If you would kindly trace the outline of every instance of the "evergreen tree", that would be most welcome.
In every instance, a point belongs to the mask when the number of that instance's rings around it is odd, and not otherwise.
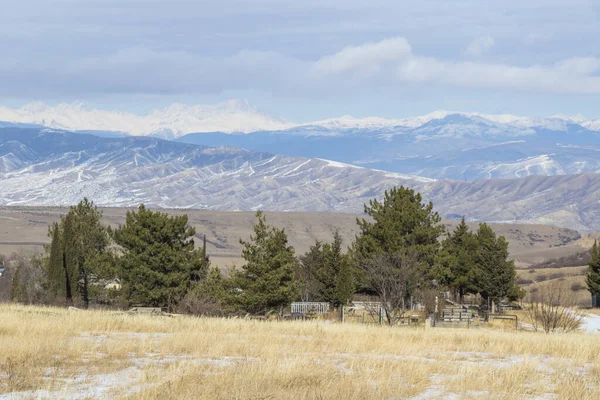
[[[360,291],[373,293],[373,289],[369,282],[373,280],[366,276],[368,270],[362,267],[375,257],[382,254],[395,255],[401,258],[409,253],[422,270],[421,279],[435,279],[436,272],[435,267],[437,255],[440,246],[438,240],[445,230],[438,213],[433,211],[433,205],[429,203],[424,203],[420,194],[411,189],[400,186],[385,192],[383,202],[376,199],[371,200],[369,205],[365,205],[364,212],[371,217],[371,221],[364,219],[357,219],[360,231],[352,247],[353,260],[361,273],[357,278]]]
[[[74,207],[71,207],[70,212],[74,217],[74,230],[75,236],[71,242],[74,243],[73,250],[77,252],[73,256],[76,261],[76,269],[73,271],[77,277],[77,291],[84,307],[88,307],[90,299],[89,295],[91,280],[97,278],[101,271],[101,265],[109,243],[109,238],[107,228],[100,223],[102,212],[91,202],[86,197]]]
[[[508,260],[509,255],[508,248],[508,242],[501,236],[497,238],[495,233],[486,223],[480,224],[476,235],[478,244],[478,248],[475,256],[476,274],[476,279],[478,286],[480,292],[484,298],[488,298],[497,303],[511,293],[514,287],[516,274],[514,265],[514,261]]]
[[[193,279],[202,280],[207,276],[208,264],[202,250],[194,248],[195,229],[189,226],[187,215],[170,217],[167,213],[153,212],[141,204],[137,211],[127,211],[125,224],[120,226],[113,234],[115,242],[121,247],[122,253],[118,260],[118,269],[127,298],[130,303],[156,307],[175,306],[183,297],[187,293]]]
[[[589,292],[593,295],[600,296],[600,249],[597,242],[595,240],[592,250],[591,258],[588,264],[588,270],[586,278],[586,281]]]
[[[271,227],[267,224],[263,213],[259,211],[255,214],[258,220],[254,227],[254,236],[251,236],[249,241],[239,240],[243,247],[242,255],[246,263],[241,269],[232,271],[232,284],[237,293],[235,300],[240,309],[253,314],[264,313],[275,310],[281,311],[283,307],[289,304],[297,294],[296,282],[294,280],[294,271],[296,260],[293,247],[289,246],[287,236],[284,230]]]
[[[80,232],[77,232],[75,218],[71,211],[66,216],[61,219],[62,231],[62,238],[61,242],[63,246],[62,252],[63,256],[63,265],[65,277],[65,293],[67,305],[79,304],[80,298],[77,291],[79,278],[79,257],[80,251],[77,236]]]
[[[28,304],[29,300],[26,286],[24,282],[22,282],[21,275],[22,271],[20,265],[16,270],[13,276],[10,295],[11,301],[24,304]]]
[[[433,212],[433,205],[429,203],[423,203],[421,195],[413,190],[402,186],[385,192],[383,201],[380,202],[376,199],[371,200],[369,204],[364,206],[364,212],[372,218],[373,222],[362,219],[357,219],[360,231],[355,241],[353,249],[359,259],[367,259],[376,254],[385,253],[389,254],[414,252],[418,257],[420,261],[432,266],[435,254],[439,247],[438,239],[445,229],[437,212]]]
[[[318,272],[323,266],[324,262],[323,257],[323,247],[320,241],[316,241],[314,245],[310,247],[309,251],[302,256],[299,257],[300,261],[296,275],[296,279],[299,285],[300,297],[302,301],[320,301],[323,290],[322,285],[317,276]]]
[[[54,222],[49,228],[48,236],[51,237],[51,243],[46,246],[46,252],[49,254],[46,260],[47,288],[53,300],[66,301],[67,295],[67,281],[65,272],[61,228],[58,223]]]
[[[109,239],[107,228],[100,223],[102,214],[92,202],[85,198],[75,206],[70,207],[69,211],[61,220],[50,227],[48,234],[51,239],[50,245],[46,247],[46,264],[47,280],[46,285],[50,293],[57,300],[63,299],[68,305],[75,304],[88,308],[90,300],[90,286],[94,281],[102,278],[106,268],[107,260],[110,256],[108,251]]]
[[[448,265],[450,275],[449,286],[457,291],[461,302],[467,293],[477,293],[478,289],[475,283],[476,274],[475,255],[478,249],[478,241],[476,236],[469,229],[463,217],[455,229],[442,244],[443,252],[449,256],[450,261]]]
[[[354,293],[354,278],[350,264],[347,255],[342,254],[342,239],[337,230],[334,234],[334,238],[333,242],[324,244],[322,250],[322,265],[317,272],[317,278],[319,281],[321,289],[320,301],[329,302],[337,306],[348,303]]]
[[[336,296],[335,303],[338,305],[347,305],[352,299],[355,293],[356,288],[355,283],[355,274],[347,255],[344,256],[339,268],[336,281]]]

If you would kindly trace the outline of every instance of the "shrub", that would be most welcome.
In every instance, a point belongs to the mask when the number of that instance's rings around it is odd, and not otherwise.
[[[536,293],[531,293],[528,300],[528,304],[526,310],[535,329],[541,328],[545,333],[568,332],[578,329],[582,323],[586,313],[573,307],[575,304],[575,299],[572,293],[567,293],[564,286],[560,284],[554,283],[540,290]]]
[[[535,282],[531,279],[518,278],[517,280],[516,278],[516,283],[519,285],[527,285],[532,284]]]
[[[542,282],[547,280],[548,279],[547,275],[541,274],[543,275],[539,275],[536,279],[537,282]]]
[[[585,289],[585,287],[579,282],[575,282],[571,285],[571,289],[574,293],[575,292]]]

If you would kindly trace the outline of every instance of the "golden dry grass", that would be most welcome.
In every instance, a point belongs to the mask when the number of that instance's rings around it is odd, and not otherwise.
[[[43,398],[65,398],[77,393],[84,398],[189,399],[313,399],[484,398],[513,399],[551,397],[581,399],[600,398],[600,342],[598,336],[583,334],[549,335],[538,333],[478,329],[400,328],[318,322],[268,322],[225,319],[156,316],[96,311],[68,311],[64,309],[0,305],[0,398],[12,399]]]

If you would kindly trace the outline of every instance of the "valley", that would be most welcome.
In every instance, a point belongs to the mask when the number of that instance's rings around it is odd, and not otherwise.
[[[196,244],[202,243],[203,234],[207,236],[207,249],[213,264],[223,269],[242,264],[240,238],[247,239],[252,233],[253,225],[256,221],[253,212],[234,212],[199,210],[178,210],[170,209],[165,211],[173,215],[187,214],[191,225],[196,228]],[[490,224],[497,234],[505,236],[509,242],[509,250],[518,267],[523,268],[549,259],[577,253],[590,247],[580,244],[581,237],[579,233],[568,229],[549,226],[520,224]],[[327,242],[331,240],[335,230],[339,230],[344,242],[344,247],[350,245],[358,231],[355,218],[363,218],[359,214],[291,212],[266,212],[268,223],[279,228],[285,228],[290,243],[296,250],[297,254],[304,254],[316,240]],[[67,212],[67,208],[47,207],[0,207],[0,254],[9,254],[14,251],[25,250],[41,251],[43,244],[49,243],[48,226]],[[124,222],[127,208],[103,208],[103,222],[115,227]],[[451,231],[457,223],[454,221],[443,221]],[[477,228],[477,223],[469,223],[472,230]]]

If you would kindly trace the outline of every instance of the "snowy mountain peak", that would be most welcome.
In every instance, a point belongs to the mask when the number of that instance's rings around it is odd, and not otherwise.
[[[457,124],[475,124],[498,125],[499,129],[519,128],[524,129],[539,127],[564,132],[568,123],[577,123],[591,130],[600,130],[600,121],[587,121],[580,115],[572,117],[557,115],[545,118],[535,117],[523,117],[507,114],[492,115],[474,112],[461,112],[440,110],[421,116],[398,119],[389,119],[378,117],[357,118],[349,115],[307,123],[297,124],[281,119],[274,118],[261,112],[244,100],[231,99],[214,105],[188,105],[176,103],[162,109],[154,110],[144,116],[125,112],[94,109],[82,102],[64,103],[52,106],[39,102],[32,102],[18,109],[0,107],[0,122],[34,124],[56,129],[77,130],[88,130],[120,132],[138,136],[158,136],[166,138],[177,138],[190,133],[214,132],[235,133],[247,133],[259,131],[279,131],[294,128],[319,127],[329,131],[359,129],[373,130],[398,127],[412,129],[418,128],[433,121],[442,121],[451,116],[462,116],[462,120],[452,119],[448,121]]]
[[[85,104],[80,102],[50,106],[40,102],[29,103],[18,110],[0,106],[0,120],[12,123],[22,123],[37,124],[52,128],[74,130],[93,130],[123,132],[133,135],[153,135],[167,137],[178,137],[191,132],[210,132],[219,131],[228,133],[237,132],[246,133],[261,130],[280,130],[289,128],[294,125],[289,122],[273,118],[265,114],[261,113],[244,101],[236,100],[230,100],[216,105],[198,105],[190,106],[176,103],[163,109],[155,110],[146,115],[137,115],[123,112],[92,109]]]

